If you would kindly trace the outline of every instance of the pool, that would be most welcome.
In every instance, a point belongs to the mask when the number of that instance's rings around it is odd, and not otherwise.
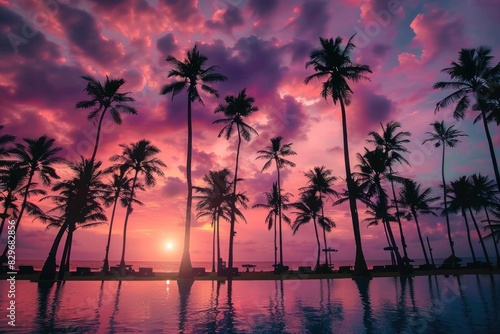
[[[12,327],[7,324],[8,291],[10,286],[4,281],[0,282],[0,303],[1,315],[0,332],[25,333],[123,333],[132,332],[157,333],[498,333],[500,314],[500,275],[463,275],[459,276],[421,276],[413,278],[377,278],[370,280],[337,279],[333,280],[242,281],[224,282],[200,281],[179,283],[175,281],[71,281],[45,289],[39,289],[37,284],[24,281],[16,281],[16,326]]]

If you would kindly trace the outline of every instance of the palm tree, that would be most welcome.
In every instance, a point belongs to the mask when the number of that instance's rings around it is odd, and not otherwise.
[[[310,191],[314,194],[317,193],[321,201],[321,217],[324,217],[324,204],[323,195],[339,197],[338,193],[332,188],[332,183],[338,179],[332,175],[332,170],[328,169],[324,166],[315,166],[313,169],[304,174],[308,180],[308,186],[300,189],[303,191]],[[323,229],[324,249],[327,249],[326,229]],[[328,269],[328,255],[326,250],[325,252],[325,264]]]
[[[403,208],[409,210],[409,213],[405,216],[409,220],[413,218],[415,221],[420,242],[425,260],[427,265],[430,265],[426,250],[424,244],[418,219],[418,214],[431,214],[436,216],[434,210],[437,210],[437,207],[431,207],[430,204],[440,198],[438,197],[431,197],[431,189],[427,188],[422,191],[421,189],[421,185],[411,180],[407,179],[403,181],[403,185],[399,193],[399,197],[396,202],[400,203]]]
[[[81,78],[87,81],[86,89],[84,89],[91,99],[82,101],[76,103],[76,108],[85,108],[83,109],[96,108],[88,114],[87,119],[97,125],[96,143],[90,160],[94,161],[97,152],[103,120],[108,109],[112,119],[118,125],[122,125],[122,118],[120,113],[131,115],[137,115],[137,109],[122,103],[133,102],[136,100],[129,96],[130,92],[119,92],[120,88],[127,82],[122,78],[118,79],[110,79],[107,75],[104,84],[103,84],[91,76],[82,76]]]
[[[492,68],[492,60],[491,49],[486,47],[480,47],[476,49],[460,49],[458,62],[453,61],[450,67],[446,68],[440,71],[449,75],[452,81],[438,82],[434,84],[433,89],[453,89],[455,91],[437,103],[436,110],[437,111],[450,105],[457,102],[453,116],[458,120],[464,118],[465,114],[471,103],[471,96],[476,102],[475,109],[480,111],[480,115],[475,119],[474,123],[482,119],[488,143],[497,185],[497,187],[500,191],[500,175],[493,144],[488,126],[488,118],[487,113],[491,111],[488,107],[488,98],[492,89],[492,84],[497,84],[500,79],[500,62]]]
[[[389,208],[388,198],[387,194],[383,188],[382,183],[385,179],[390,178],[401,181],[401,178],[399,178],[394,175],[389,176],[389,163],[390,163],[388,154],[378,147],[371,151],[365,148],[365,155],[357,154],[360,163],[357,167],[361,170],[357,175],[360,179],[360,181],[366,185],[367,196],[370,198],[375,197],[377,202],[380,207],[383,222],[385,223],[390,242],[396,257],[397,262],[399,266],[403,266],[403,261],[401,257],[390,225],[389,214],[388,212]]]
[[[425,139],[422,144],[424,144],[427,142],[433,142],[436,148],[442,146],[442,163],[441,170],[444,204],[444,211],[446,219],[448,238],[453,258],[455,258],[454,242],[452,240],[450,224],[448,213],[447,202],[447,190],[444,171],[445,171],[445,150],[446,146],[453,148],[457,146],[460,141],[458,137],[468,136],[461,131],[454,129],[453,125],[446,127],[443,121],[439,122],[437,121],[429,125],[433,127],[434,132],[426,132],[429,136],[429,138]]]
[[[198,201],[196,208],[198,212],[197,218],[206,217],[211,217],[211,223],[214,229],[213,234],[213,243],[212,248],[213,252],[212,267],[212,272],[215,272],[215,262],[216,244],[217,246],[217,272],[221,271],[220,243],[219,222],[220,218],[230,221],[230,217],[226,213],[231,210],[228,206],[229,199],[231,192],[231,183],[229,179],[231,173],[228,168],[216,171],[211,171],[202,178],[208,186],[202,187],[193,186],[193,189],[200,194],[192,197]]]
[[[21,207],[15,226],[16,233],[24,212],[27,206],[27,201],[30,188],[33,182],[33,178],[36,172],[44,185],[49,186],[51,185],[52,179],[60,179],[52,165],[62,162],[64,160],[56,155],[61,151],[61,147],[54,147],[55,140],[44,135],[36,139],[23,138],[24,143],[16,143],[14,148],[10,152],[18,158],[15,164],[18,168],[26,168],[28,175],[28,177]],[[5,261],[8,248],[6,244],[2,257],[3,262]]]
[[[113,173],[111,182],[109,185],[108,193],[109,197],[106,197],[105,204],[107,206],[113,205],[112,213],[110,223],[107,242],[106,246],[105,255],[103,262],[102,273],[109,273],[109,253],[111,238],[112,230],[116,209],[117,204],[120,200],[122,207],[128,207],[127,200],[131,187],[132,179],[126,176],[127,171],[125,164],[119,169],[119,173]]]
[[[314,225],[315,232],[317,244],[317,258],[315,270],[318,271],[320,267],[320,254],[321,248],[318,231],[317,224],[317,220],[318,218],[322,219],[322,224],[332,227],[335,226],[333,222],[329,217],[320,217],[321,203],[321,199],[313,194],[311,191],[302,192],[300,201],[289,204],[293,207],[298,211],[292,213],[297,215],[295,220],[292,225],[293,234],[295,234],[301,226],[308,223],[312,221]]]
[[[197,101],[204,105],[198,90],[198,83],[203,91],[214,96],[219,97],[218,91],[208,85],[208,84],[227,81],[227,77],[221,74],[215,72],[218,66],[212,66],[204,68],[205,64],[208,59],[205,55],[201,54],[196,45],[192,49],[187,52],[187,57],[184,61],[180,61],[172,56],[168,56],[165,60],[174,67],[169,72],[168,77],[179,77],[180,81],[175,81],[162,87],[160,94],[164,95],[172,93],[172,98],[184,90],[187,89],[187,112],[188,134],[186,170],[188,190],[186,210],[186,220],[183,253],[179,273],[179,278],[192,278],[192,268],[189,251],[192,202],[192,188],[191,171],[192,149],[192,118],[191,103]]]
[[[266,199],[266,203],[259,203],[252,206],[252,208],[265,208],[269,210],[265,220],[269,230],[274,227],[274,267],[277,268],[277,225],[278,215],[280,212],[279,204],[281,198],[282,210],[287,210],[289,207],[289,199],[292,194],[288,193],[283,193],[283,189],[279,190],[276,182],[274,182],[272,188],[272,192],[265,192]],[[291,224],[291,219],[281,211],[282,218],[287,224]]]
[[[342,47],[342,38],[338,37],[335,40],[320,38],[321,49],[313,50],[310,54],[310,59],[306,64],[306,68],[312,65],[316,73],[306,78],[305,83],[307,84],[315,78],[319,80],[325,78],[326,80],[322,85],[321,96],[326,100],[330,95],[334,103],[340,102],[342,120],[344,155],[347,185],[349,192],[354,185],[352,184],[349,154],[346,112],[346,108],[350,103],[353,92],[349,86],[348,81],[357,82],[361,80],[370,80],[364,75],[371,72],[369,66],[357,64],[352,61],[350,56],[355,46],[352,42],[353,35],[347,43],[345,47]],[[356,246],[356,250],[355,271],[356,275],[369,275],[368,270],[362,249],[359,220],[355,198],[349,198],[350,207]]]
[[[21,168],[11,165],[8,169],[0,171],[0,188],[1,194],[0,201],[5,209],[0,215],[2,221],[0,225],[0,237],[2,234],[3,228],[6,220],[9,216],[8,211],[12,211],[11,216],[15,219],[17,219],[19,215],[19,208],[16,202],[25,194],[26,190],[27,172],[27,168]],[[27,200],[26,205],[26,209],[30,215],[39,215],[43,213],[40,208]],[[45,190],[33,188],[38,185],[32,181],[31,187],[28,191],[28,197],[39,195],[44,195],[46,194]]]
[[[284,139],[280,136],[269,139],[271,140],[271,145],[267,146],[265,150],[259,150],[257,153],[260,155],[255,159],[265,159],[268,161],[263,165],[262,171],[263,171],[270,167],[273,161],[275,162],[277,170],[278,203],[279,236],[280,251],[280,258],[279,267],[283,266],[283,258],[282,235],[282,210],[281,189],[280,170],[286,166],[295,167],[295,163],[285,159],[285,157],[298,154],[291,149],[292,143],[281,145],[281,140]]]
[[[221,104],[215,109],[215,113],[222,113],[226,117],[212,122],[215,124],[225,124],[225,125],[218,135],[219,139],[224,133],[227,140],[229,140],[234,131],[234,127],[236,126],[238,136],[238,140],[233,187],[233,198],[236,198],[240,149],[242,136],[248,143],[250,141],[252,133],[259,135],[252,127],[245,123],[244,119],[259,110],[258,107],[254,106],[254,98],[246,96],[246,89],[244,89],[235,97],[230,95],[225,98],[226,104]],[[228,262],[229,268],[233,268],[233,246],[235,215],[231,214],[229,241],[229,255]]]
[[[66,267],[67,260],[70,245],[72,241],[72,234],[78,224],[84,224],[90,222],[96,222],[105,221],[106,217],[101,203],[105,194],[106,187],[100,180],[102,173],[99,169],[101,162],[94,163],[94,161],[85,159],[81,156],[81,161],[77,163],[68,163],[68,165],[75,175],[72,179],[59,182],[52,188],[52,191],[58,191],[59,195],[45,197],[41,200],[50,199],[57,205],[46,213],[46,215],[39,217],[43,221],[61,226],[59,229],[39,277],[39,282],[48,281],[54,281],[56,273],[56,256],[59,245],[65,232],[69,232],[66,241],[66,257],[63,257],[60,268],[61,269],[59,277],[63,278]],[[59,212],[59,215],[51,216],[53,212]]]
[[[495,209],[498,205],[500,201],[498,197],[498,191],[495,186],[494,181],[490,180],[488,176],[484,176],[480,174],[474,174],[469,177],[469,181],[471,184],[472,189],[472,193],[475,194],[479,206],[484,210],[489,229],[492,231],[492,226],[489,211]],[[497,268],[500,268],[500,259],[498,247],[497,243],[493,241],[497,260]]]
[[[132,206],[135,193],[137,189],[139,175],[143,176],[146,187],[153,187],[156,183],[156,176],[164,176],[164,172],[159,168],[167,166],[159,159],[155,157],[161,151],[148,140],[142,139],[136,143],[124,144],[119,145],[123,150],[122,155],[113,155],[110,160],[118,163],[109,168],[112,170],[117,170],[122,168],[133,174],[129,196],[127,200],[127,207],[124,225],[123,242],[121,259],[120,264],[120,273],[124,274],[126,266],[125,262],[126,236],[127,228],[129,217],[132,212]]]
[[[468,241],[472,256],[474,262],[476,262],[476,258],[471,239],[470,230],[468,221],[467,216],[467,211],[472,204],[472,196],[470,184],[465,176],[463,176],[458,179],[450,182],[450,184],[447,188],[447,196],[450,201],[449,205],[447,210],[452,213],[461,213],[464,219],[466,227]]]
[[[7,146],[6,145],[14,141],[16,137],[8,134],[3,134],[5,135],[0,135],[0,158],[2,158],[8,156],[9,156],[11,148]],[[0,130],[2,130],[4,126],[2,125],[0,125]]]
[[[395,162],[402,164],[404,163],[410,166],[409,162],[400,154],[408,152],[404,144],[409,143],[410,132],[397,132],[401,125],[399,122],[391,121],[386,124],[385,129],[381,122],[382,133],[381,135],[373,131],[368,134],[373,138],[366,141],[374,144],[378,147],[382,148],[384,152],[388,155],[389,171],[389,181],[390,181],[393,199],[396,211],[396,218],[398,223],[401,241],[405,258],[407,262],[409,259],[407,252],[407,248],[401,222],[400,215],[393,179],[391,178],[394,173],[392,167]]]

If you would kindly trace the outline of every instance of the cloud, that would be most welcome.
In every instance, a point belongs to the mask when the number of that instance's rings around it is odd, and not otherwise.
[[[331,16],[330,7],[329,9],[330,2],[322,0],[311,0],[301,4],[297,11],[299,15],[288,25],[291,27],[298,33],[302,35],[306,35],[312,38],[316,38],[323,35],[326,31],[327,25]],[[314,25],[310,23],[314,21]]]
[[[209,29],[216,30],[220,30],[231,35],[233,28],[243,26],[244,20],[240,8],[231,6],[230,6],[225,9],[216,11],[211,19],[205,22],[205,26]]]
[[[173,33],[168,33],[157,40],[156,47],[159,52],[160,52],[162,59],[163,60],[169,55],[173,54],[177,49],[177,44],[174,36]]]

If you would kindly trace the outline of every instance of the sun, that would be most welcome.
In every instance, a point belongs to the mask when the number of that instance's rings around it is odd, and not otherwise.
[[[171,242],[167,242],[166,245],[165,244],[167,250],[169,250],[173,249],[173,244]]]

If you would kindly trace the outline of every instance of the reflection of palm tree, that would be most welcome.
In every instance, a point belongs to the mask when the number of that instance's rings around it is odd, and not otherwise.
[[[13,155],[17,157],[16,167],[21,168],[26,168],[28,172],[28,178],[20,211],[15,226],[16,233],[26,207],[30,188],[33,182],[33,178],[36,172],[44,185],[49,186],[51,185],[52,179],[60,179],[52,165],[62,162],[64,160],[57,155],[61,149],[60,147],[54,147],[55,140],[47,137],[48,136],[42,136],[36,139],[23,138],[24,143],[16,143],[14,148],[11,151]],[[1,257],[4,258],[7,252],[7,244]]]
[[[119,303],[121,288],[122,282],[121,279],[118,283],[115,299],[113,306],[113,310],[109,320],[109,328],[111,333],[113,333],[115,332],[115,328],[114,328],[116,323],[115,320],[115,318],[119,310]]]
[[[188,105],[187,112],[188,134],[186,171],[188,190],[186,212],[186,220],[183,253],[179,272],[179,276],[186,278],[193,276],[189,250],[190,246],[190,237],[192,198],[191,164],[192,156],[192,116],[191,103],[197,101],[204,105],[198,90],[198,83],[204,92],[219,97],[218,91],[208,85],[212,83],[227,81],[227,77],[215,72],[217,66],[203,67],[208,59],[205,55],[201,54],[196,45],[192,49],[187,52],[187,58],[182,62],[169,55],[165,60],[173,66],[167,77],[179,77],[180,81],[175,81],[162,87],[161,94],[164,95],[172,93],[172,98],[185,89],[187,90]]]
[[[360,278],[354,280],[355,283],[358,289],[361,300],[363,307],[363,323],[367,334],[368,333],[374,333],[375,325],[376,325],[376,321],[373,316],[373,310],[371,304],[369,291],[369,287],[370,279]]]
[[[436,107],[436,111],[457,102],[453,116],[458,120],[463,119],[467,110],[470,105],[470,99],[471,95],[475,98],[476,104],[473,109],[479,110],[481,114],[475,119],[474,123],[482,119],[489,147],[490,154],[493,165],[498,190],[500,190],[500,175],[493,144],[490,132],[488,126],[488,118],[487,113],[491,111],[489,108],[488,99],[491,94],[491,87],[492,83],[498,83],[500,76],[500,63],[493,67],[491,63],[493,57],[491,54],[491,49],[484,47],[480,47],[477,49],[460,49],[458,62],[453,61],[450,67],[441,70],[450,76],[453,81],[447,82],[438,82],[434,84],[434,89],[453,89],[455,91],[437,103]]]
[[[234,211],[236,202],[237,184],[238,178],[239,156],[242,136],[247,142],[251,140],[251,133],[258,134],[252,127],[245,123],[244,118],[248,117],[255,112],[259,110],[257,106],[253,106],[254,98],[246,96],[246,89],[243,89],[238,95],[237,97],[231,96],[225,96],[226,105],[221,104],[215,109],[215,113],[223,113],[225,118],[214,121],[214,124],[226,124],[217,136],[221,137],[224,133],[227,140],[229,139],[234,132],[235,124],[238,136],[238,141],[236,157],[235,171],[233,185],[233,200],[231,204],[234,207],[231,213],[229,242],[229,250],[228,267],[233,268],[233,242],[234,234],[235,215]]]
[[[82,76],[82,78],[88,82],[85,90],[91,99],[89,100],[81,101],[76,104],[76,108],[82,108],[86,109],[91,108],[96,108],[87,115],[88,120],[94,123],[97,123],[97,130],[95,146],[90,160],[94,161],[97,152],[103,120],[108,110],[114,122],[119,125],[123,124],[120,112],[131,115],[136,115],[137,111],[134,108],[122,103],[132,102],[136,101],[132,97],[128,96],[129,92],[122,93],[118,92],[125,83],[125,79],[110,79],[107,75],[104,84],[90,76]]]
[[[447,191],[444,172],[445,168],[445,147],[447,146],[451,148],[456,147],[460,141],[458,138],[466,135],[461,132],[461,131],[454,129],[454,126],[446,127],[443,122],[436,121],[430,125],[433,127],[434,132],[426,132],[429,136],[429,138],[423,141],[423,144],[429,141],[434,143],[436,148],[440,146],[444,147],[443,148],[442,155],[442,164],[441,168],[442,180],[442,185],[444,193],[444,209],[446,220],[448,237],[451,250],[453,258],[455,256],[454,243],[452,239],[451,232],[450,223],[448,214],[447,201]]]
[[[290,225],[291,221],[289,217],[285,215],[282,211],[289,209],[289,197],[292,196],[290,193],[282,193],[284,190],[278,191],[278,187],[276,182],[273,183],[273,188],[271,192],[265,192],[266,198],[266,203],[255,204],[252,208],[265,208],[269,210],[265,220],[269,231],[274,225],[274,264],[276,269],[277,261],[277,217],[280,211],[279,204],[281,198],[281,214],[282,218],[286,223]]]
[[[388,157],[388,167],[389,169],[388,176],[391,186],[392,193],[396,211],[396,216],[399,228],[402,245],[405,259],[409,259],[406,248],[407,248],[400,218],[398,203],[396,198],[396,194],[392,177],[394,173],[392,167],[393,164],[397,162],[401,164],[405,163],[409,165],[409,162],[400,154],[408,151],[404,145],[410,141],[406,138],[412,135],[408,132],[396,132],[402,125],[398,122],[391,121],[386,124],[385,128],[381,123],[382,131],[382,135],[372,131],[368,134],[374,138],[367,141],[376,144],[376,147],[381,147]]]
[[[195,280],[189,279],[182,279],[177,281],[179,296],[179,320],[178,329],[180,333],[184,332],[187,320],[188,310],[188,305],[191,288]]]
[[[324,166],[319,167],[317,166],[310,170],[305,175],[308,180],[308,186],[300,189],[310,191],[314,194],[318,193],[319,198],[321,202],[321,217],[324,217],[324,204],[323,195],[339,197],[336,191],[332,189],[332,184],[337,178],[332,175],[332,170],[328,169]],[[328,255],[326,249],[328,248],[327,244],[326,233],[326,229],[323,228],[323,234],[325,254],[325,260],[326,268],[329,268],[328,263]]]
[[[293,234],[295,234],[301,226],[310,222],[313,221],[317,244],[317,258],[315,270],[319,270],[320,254],[321,248],[318,231],[317,224],[318,223],[324,228],[328,230],[335,226],[334,222],[329,217],[321,216],[320,212],[321,208],[321,199],[313,194],[311,191],[302,193],[300,201],[290,204],[293,207],[298,211],[292,213],[297,215],[295,220],[292,226]]]
[[[412,217],[415,221],[419,238],[426,264],[429,265],[429,261],[423,240],[417,214],[431,214],[435,216],[437,215],[433,212],[438,208],[429,206],[431,203],[439,199],[439,197],[430,197],[431,189],[427,188],[421,192],[421,185],[411,180],[407,179],[403,181],[403,185],[400,191],[398,200],[395,202],[400,204],[404,208],[410,210],[406,217],[409,221]]]
[[[344,152],[344,158],[348,191],[352,193],[351,172],[349,156],[347,125],[346,111],[345,106],[349,105],[351,101],[351,97],[353,93],[348,83],[348,80],[355,82],[362,80],[370,80],[364,75],[371,72],[369,66],[353,63],[350,57],[355,45],[352,43],[353,35],[347,43],[345,47],[342,47],[342,38],[338,37],[334,40],[320,38],[321,49],[313,50],[310,54],[310,60],[306,63],[306,67],[313,66],[316,73],[304,79],[306,84],[315,78],[320,80],[324,78],[327,80],[322,84],[321,96],[326,100],[330,95],[335,105],[339,100],[341,108]],[[369,275],[362,249],[359,220],[355,198],[349,198],[349,202],[350,208],[356,247],[355,271],[357,275]]]
[[[271,138],[271,145],[267,146],[265,150],[259,150],[257,153],[260,155],[256,159],[263,159],[267,160],[262,169],[263,171],[270,167],[273,161],[275,162],[277,170],[277,174],[278,204],[279,235],[280,253],[280,261],[279,265],[283,267],[283,257],[282,234],[282,213],[281,215],[282,208],[281,189],[280,170],[286,166],[295,167],[295,163],[294,163],[284,158],[288,156],[296,155],[296,152],[291,149],[292,143],[285,144],[281,145],[281,140],[283,139],[280,135],[279,137]]]
[[[127,200],[127,208],[124,225],[123,242],[121,259],[120,264],[120,270],[123,276],[125,270],[125,265],[126,233],[129,216],[132,212],[132,205],[137,187],[139,175],[142,175],[146,186],[151,187],[156,184],[155,176],[163,176],[164,174],[160,168],[167,166],[159,159],[155,157],[160,151],[156,146],[152,145],[150,141],[144,139],[135,143],[119,145],[123,148],[123,153],[120,155],[115,155],[111,157],[111,161],[120,163],[111,167],[112,170],[123,168],[127,169],[133,173],[132,183],[129,196]]]

